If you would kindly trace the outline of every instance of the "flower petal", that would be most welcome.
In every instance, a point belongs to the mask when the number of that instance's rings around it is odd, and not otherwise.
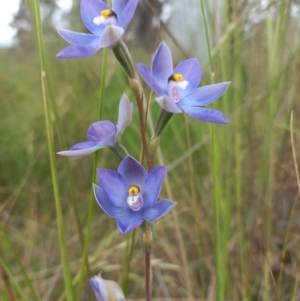
[[[126,234],[131,231],[139,227],[143,222],[142,216],[141,212],[137,211],[135,212],[131,212],[131,215],[125,218],[120,219],[119,218],[117,222],[118,230],[119,230],[121,234]]]
[[[89,282],[92,287],[96,297],[98,301],[109,301],[109,300],[106,287],[102,278],[103,277],[97,276],[95,276],[89,280]]]
[[[165,216],[165,215],[177,204],[169,200],[162,200],[157,202],[152,206],[147,208],[145,208],[142,212],[142,218],[149,222],[153,222]]]
[[[108,147],[108,146],[102,143],[96,142],[84,142],[76,144],[70,149],[71,150],[57,152],[58,155],[67,156],[83,156],[88,155],[98,150],[98,149]]]
[[[161,107],[168,112],[173,113],[182,113],[182,111],[178,105],[171,99],[167,96],[162,96],[157,98],[156,99],[156,100]]]
[[[169,77],[173,74],[173,70],[172,55],[170,50],[166,43],[162,42],[157,49],[155,54],[153,58],[151,71],[154,78],[155,78],[156,82],[160,87],[164,92],[167,88],[168,82]]]
[[[126,94],[123,94],[119,105],[119,111],[118,122],[116,126],[116,142],[120,142],[121,141],[121,137],[125,128],[131,123],[132,119],[133,104],[129,102],[129,100]]]
[[[213,102],[221,96],[222,96],[227,89],[230,84],[230,82],[224,82],[222,83],[214,84],[201,87],[197,89],[193,92],[185,97],[180,101],[180,104],[192,106],[202,106],[207,105]]]
[[[153,91],[159,95],[165,95],[166,93],[156,82],[155,78],[153,76],[150,72],[147,66],[143,63],[137,63],[136,67],[141,76],[146,83]]]
[[[160,192],[163,180],[166,174],[167,170],[168,169],[164,166],[158,166],[154,168],[153,168],[148,175],[145,181],[143,196],[144,202],[143,208],[146,208],[153,205],[158,199]]]
[[[219,123],[224,124],[228,123],[227,117],[221,112],[217,110],[213,109],[198,107],[189,106],[185,105],[179,105],[184,112],[191,116],[191,117],[201,121],[213,123]]]
[[[118,17],[118,25],[124,29],[124,31],[126,30],[135,12],[138,2],[138,0],[128,0],[130,1],[125,1],[127,2],[126,6],[122,10],[121,14],[116,12]],[[120,6],[122,5],[123,7],[123,3],[121,2],[126,2],[123,0],[116,0],[112,2],[120,2],[119,6],[117,9],[121,11]]]
[[[80,9],[81,17],[84,24],[92,33],[98,36],[100,36],[102,32],[104,29],[104,25],[97,26],[97,25],[93,23],[93,19],[98,16],[99,16],[102,11],[109,8],[104,2],[95,0],[82,0],[81,2]]]
[[[124,179],[121,174],[115,171],[106,169],[97,169],[97,174],[99,182],[106,196],[111,203],[115,206],[125,208],[129,208],[127,204],[128,188],[126,181]]]
[[[188,81],[189,83],[186,89],[182,90],[182,98],[186,95],[187,95],[193,91],[197,88],[200,82],[202,74],[201,67],[199,61],[195,58],[191,58],[193,59],[188,59],[183,61],[177,65],[178,66],[174,69],[174,73],[179,73],[183,75],[184,79]]]
[[[90,44],[80,45],[70,46],[65,48],[57,54],[57,58],[69,59],[78,58],[82,58],[90,56],[96,53],[100,48],[98,41],[97,42],[96,44],[95,42]]]
[[[104,212],[110,216],[117,219],[129,217],[132,211],[128,208],[126,208],[118,207],[114,205],[109,201],[104,192],[100,187],[94,184],[93,183],[93,188],[95,197],[97,202]]]
[[[112,1],[112,9],[116,14],[119,20],[120,15],[121,17],[122,12],[124,9],[128,1],[128,0],[117,0]]]
[[[118,170],[118,171],[122,176],[125,180],[128,186],[137,185],[141,190],[143,192],[144,183],[146,178],[148,174],[144,167],[137,161],[132,157],[131,156],[127,156],[120,164]]]
[[[124,33],[124,29],[118,26],[112,25],[108,26],[103,30],[103,31],[100,37],[100,41],[99,42],[100,48],[108,47],[112,46],[121,39]]]
[[[114,145],[113,137],[116,131],[116,127],[112,122],[103,120],[105,121],[99,121],[94,123],[90,125],[87,132],[87,136],[88,140],[95,142],[106,142],[112,146]],[[107,140],[112,140],[110,141],[105,141]],[[110,138],[112,139],[107,139]]]
[[[58,28],[57,31],[60,36],[68,42],[74,45],[89,44],[99,40],[99,37],[95,35],[71,31],[69,30]]]

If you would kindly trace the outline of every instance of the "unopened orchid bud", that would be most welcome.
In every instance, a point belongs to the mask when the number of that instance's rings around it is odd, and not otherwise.
[[[123,293],[121,288],[120,287],[116,282],[109,280],[104,280],[100,275],[98,276],[94,276],[94,277],[90,279],[90,284],[92,287],[94,291],[96,297],[98,301],[124,301],[126,300]]]

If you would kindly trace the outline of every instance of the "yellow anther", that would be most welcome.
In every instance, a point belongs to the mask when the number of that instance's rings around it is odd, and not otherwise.
[[[133,185],[129,187],[128,192],[129,195],[137,195],[140,191],[139,187],[135,185]]]
[[[108,9],[101,11],[101,15],[106,18],[113,17],[111,16],[116,16],[116,15],[112,10]]]
[[[171,75],[169,78],[169,80],[173,80],[174,81],[179,82],[183,80],[183,75],[179,73],[178,73]]]

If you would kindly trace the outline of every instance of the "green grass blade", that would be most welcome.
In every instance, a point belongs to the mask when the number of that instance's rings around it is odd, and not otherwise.
[[[57,218],[58,231],[59,235],[59,240],[61,255],[63,270],[65,286],[67,293],[67,301],[74,301],[75,297],[72,282],[72,278],[70,269],[69,258],[66,242],[66,238],[65,234],[62,210],[60,201],[58,179],[56,167],[55,151],[54,142],[52,134],[52,127],[50,113],[50,104],[47,98],[46,90],[46,86],[47,82],[46,80],[47,72],[46,74],[45,52],[43,38],[41,19],[39,1],[37,0],[30,0],[33,8],[36,25],[38,43],[39,53],[41,72],[41,78],[42,94],[44,106],[44,112],[46,127],[47,139],[50,162],[51,171],[52,177],[52,181],[55,203]]]

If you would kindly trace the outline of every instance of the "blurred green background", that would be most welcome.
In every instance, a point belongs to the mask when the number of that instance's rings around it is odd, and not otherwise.
[[[300,88],[300,1],[220,0],[209,1],[193,0],[141,0],[136,14],[124,39],[135,62],[143,61],[150,67],[152,53],[160,41],[165,40],[173,52],[174,65],[186,58],[195,57],[199,59],[203,70],[201,85],[226,81],[232,81],[230,88],[213,106],[228,115],[229,124],[214,126],[189,119],[182,114],[174,116],[162,136],[156,164],[168,165],[168,179],[161,195],[177,202],[176,214],[171,214],[155,224],[153,258],[153,297],[167,299],[175,298],[233,300],[300,300],[300,251],[300,219],[298,165],[300,122],[299,114]],[[21,1],[19,10],[10,25],[17,30],[12,46],[0,48],[0,242],[0,300],[31,300],[34,290],[40,300],[65,300],[54,199],[47,143],[40,74],[41,72],[32,1]],[[55,30],[57,26],[78,31],[86,31],[80,19],[78,0],[73,0],[70,11],[62,11],[58,1],[40,0],[47,67],[47,96],[51,104],[52,127],[56,151],[63,150],[78,142],[86,140],[85,134],[89,125],[97,120],[102,62],[101,52],[89,58],[77,60],[58,60],[54,56],[68,44],[59,37]],[[71,199],[75,197],[84,236],[86,232],[93,168],[93,156],[79,158],[58,157],[56,162],[71,271],[76,288],[82,253]],[[88,254],[93,276],[102,270],[102,276],[121,283],[126,238],[117,233],[114,221],[95,205]],[[125,73],[109,50],[103,113],[102,118],[116,122],[118,104],[123,91],[134,101]],[[128,299],[143,298],[143,255],[140,230],[137,230],[127,294]],[[139,158],[141,146],[136,109],[133,122],[123,135],[123,143],[134,157]],[[119,164],[109,149],[100,150],[98,166],[115,169]],[[89,300],[90,289],[86,278],[79,300]],[[159,108],[154,100],[151,104],[151,119],[155,120]],[[71,170],[73,186],[68,183]],[[150,93],[145,86],[146,97]]]

